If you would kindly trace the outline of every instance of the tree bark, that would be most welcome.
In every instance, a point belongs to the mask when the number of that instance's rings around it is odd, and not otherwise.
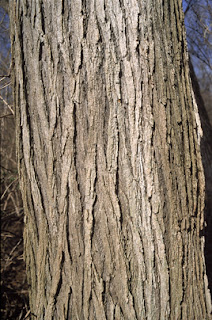
[[[204,210],[205,182],[200,150],[201,125],[190,78],[181,0],[163,1],[112,0],[10,1],[14,103],[16,108],[18,163],[25,214],[25,256],[30,293],[30,306],[32,319],[146,319],[210,319],[211,306],[204,256]]]
[[[205,250],[206,266],[209,285],[210,292],[212,293],[212,142],[211,144],[212,138],[212,129],[208,115],[202,98],[200,93],[200,89],[198,83],[198,82],[192,65],[190,61],[190,70],[192,85],[198,107],[201,122],[203,131],[203,134],[200,145],[203,165],[205,177],[205,209],[204,211],[206,226],[204,234],[205,234]]]

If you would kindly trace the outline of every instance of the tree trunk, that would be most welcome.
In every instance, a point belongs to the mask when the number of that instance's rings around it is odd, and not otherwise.
[[[192,65],[190,61],[190,70],[192,85],[198,107],[203,131],[203,135],[201,141],[201,152],[203,165],[204,169],[205,179],[205,210],[204,210],[206,226],[205,231],[205,250],[206,266],[209,285],[210,292],[212,293],[212,142],[212,129],[208,115],[202,98],[200,93],[200,89],[198,83],[198,82]]]
[[[190,78],[181,0],[163,1],[128,1],[96,0],[10,1],[14,100],[16,111],[18,160],[26,223],[25,230],[25,256],[30,293],[30,304],[32,319],[102,319],[162,319],[209,319],[211,306],[204,257],[204,204],[205,182],[200,150],[200,142],[202,131]]]

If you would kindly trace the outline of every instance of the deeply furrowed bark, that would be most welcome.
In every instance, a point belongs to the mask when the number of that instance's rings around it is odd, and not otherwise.
[[[204,177],[200,151],[200,141],[202,133],[197,107],[190,80],[182,10],[180,1],[97,0],[33,1],[11,1],[11,31],[14,95],[16,110],[18,155],[19,169],[26,221],[25,232],[25,255],[30,292],[30,312],[39,319],[209,319],[211,305],[204,262],[204,240],[202,233],[204,226]]]

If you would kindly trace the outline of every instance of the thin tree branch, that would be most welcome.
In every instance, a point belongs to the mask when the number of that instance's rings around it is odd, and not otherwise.
[[[193,1],[194,0],[190,0],[188,4],[186,9],[185,10],[184,15],[185,17],[190,8]]]
[[[14,116],[14,112],[10,105],[6,102],[2,96],[0,94],[0,99],[2,99],[2,100],[9,109]]]

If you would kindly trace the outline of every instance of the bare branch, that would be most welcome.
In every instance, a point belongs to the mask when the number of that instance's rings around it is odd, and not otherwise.
[[[10,105],[6,102],[4,98],[0,95],[0,99],[2,99],[2,100],[9,109],[14,116],[14,112]]]
[[[193,1],[194,0],[190,0],[188,4],[186,9],[185,10],[184,15],[185,17],[190,8]]]
[[[4,9],[7,14],[8,14],[9,10],[9,1],[7,0],[1,0],[1,2],[0,6]]]

